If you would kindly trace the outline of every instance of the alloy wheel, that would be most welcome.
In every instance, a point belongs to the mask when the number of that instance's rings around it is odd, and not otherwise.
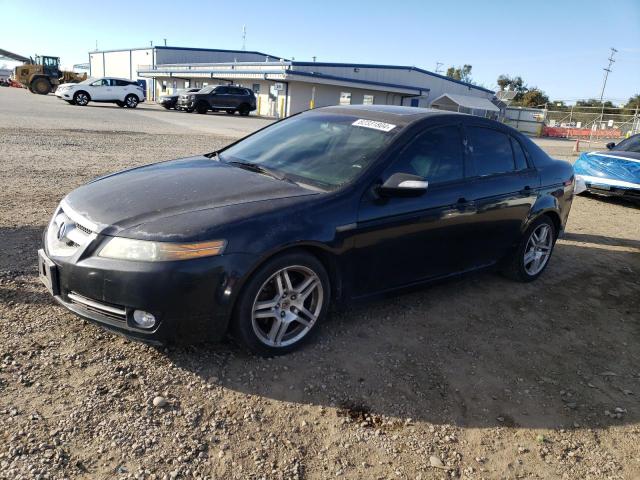
[[[134,108],[137,106],[138,102],[137,98],[134,96],[128,96],[126,99],[126,106],[129,108]]]
[[[75,101],[77,105],[84,106],[88,104],[88,97],[86,94],[82,93],[78,93],[75,98]]]
[[[524,253],[524,268],[527,274],[531,276],[536,275],[542,271],[549,259],[553,246],[553,234],[551,228],[548,224],[543,223],[533,230],[528,240]]]
[[[316,322],[322,310],[324,298],[324,292],[321,280],[317,274],[308,267],[297,265],[283,268],[275,273],[265,281],[258,291],[252,307],[252,325],[254,333],[263,344],[272,347],[285,347],[299,341],[308,334]]]

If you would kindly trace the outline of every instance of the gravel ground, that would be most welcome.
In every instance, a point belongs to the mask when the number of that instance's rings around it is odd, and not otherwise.
[[[79,319],[55,304],[37,280],[36,252],[43,229],[58,201],[71,189],[96,176],[122,168],[212,150],[248,130],[267,124],[265,120],[179,114],[150,107],[134,111],[101,106],[82,108],[15,89],[0,89],[0,179],[0,244],[0,478],[174,479],[187,478],[287,479],[364,478],[368,479],[515,478],[640,478],[640,208],[624,202],[579,196],[574,203],[565,238],[560,240],[547,271],[535,284],[515,284],[490,271],[332,313],[316,342],[287,357],[268,360],[249,356],[231,343],[162,349],[127,340]],[[557,156],[572,157],[570,142],[544,140],[541,145]]]

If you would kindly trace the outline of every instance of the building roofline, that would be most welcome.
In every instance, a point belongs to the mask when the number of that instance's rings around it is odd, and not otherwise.
[[[333,80],[350,83],[354,83],[366,85],[372,85],[384,87],[389,87],[398,89],[411,90],[417,91],[421,93],[430,91],[430,89],[426,87],[415,86],[367,80],[357,79],[346,77],[338,76],[316,72],[308,72],[289,69],[285,71],[287,75],[297,75],[309,77]]]
[[[158,49],[198,51],[200,51],[230,53],[242,53],[255,54],[279,60],[282,58],[280,57],[263,53],[264,52],[242,50],[224,49],[189,47],[161,46],[150,46],[148,47],[124,48],[117,49],[97,50],[89,51],[89,54],[98,53],[120,52]]]
[[[494,91],[482,87],[458,80],[413,66],[392,65],[370,64],[349,63],[329,62],[318,62],[296,61],[291,61],[292,66],[311,66],[334,67],[370,68],[406,70],[418,72],[463,85],[469,88],[475,89],[494,94]]]

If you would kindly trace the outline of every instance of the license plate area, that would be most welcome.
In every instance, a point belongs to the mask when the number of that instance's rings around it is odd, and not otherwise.
[[[60,294],[59,293],[58,273],[56,264],[48,258],[41,248],[38,252],[38,263],[39,277],[42,282],[50,293],[55,296]]]

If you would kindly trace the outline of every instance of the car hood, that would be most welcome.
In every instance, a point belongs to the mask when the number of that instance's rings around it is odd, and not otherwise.
[[[99,233],[112,235],[135,226],[165,218],[194,212],[286,198],[314,195],[319,193],[290,183],[236,167],[201,156],[159,163],[124,171],[99,178],[73,191],[64,199],[64,203],[77,214],[88,220]]]
[[[574,165],[574,170],[576,174],[594,179],[613,180],[619,182],[621,187],[627,184],[640,184],[640,154],[634,152],[612,151],[606,152],[595,152],[583,153],[578,159]]]

